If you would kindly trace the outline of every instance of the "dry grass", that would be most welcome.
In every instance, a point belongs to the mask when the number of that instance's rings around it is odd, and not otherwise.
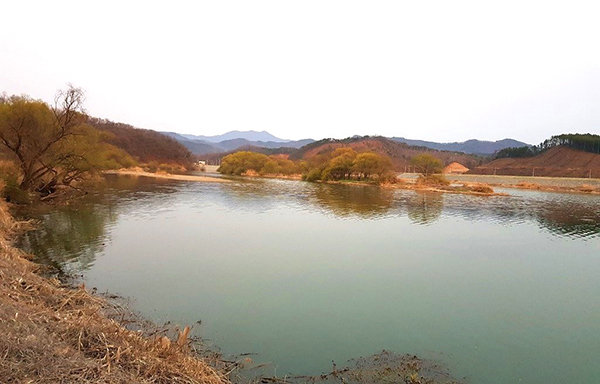
[[[159,338],[148,338],[139,333],[128,330],[106,315],[111,305],[104,300],[87,292],[84,287],[76,288],[66,287],[56,280],[46,278],[36,274],[37,266],[26,259],[27,255],[12,246],[11,239],[22,225],[14,220],[7,210],[5,203],[0,203],[0,335],[0,381],[6,383],[226,383],[226,378],[190,352],[188,345],[189,328],[184,329],[173,342],[164,336]]]
[[[468,190],[472,191],[473,192],[484,194],[493,194],[494,190],[489,186],[484,184],[474,184],[468,186]]]
[[[598,188],[588,184],[583,184],[577,188],[578,191],[586,193],[595,193],[600,192],[600,188]]]
[[[448,186],[450,183],[443,175],[439,174],[435,174],[427,176],[420,175],[416,182],[417,186],[430,187],[441,187]]]

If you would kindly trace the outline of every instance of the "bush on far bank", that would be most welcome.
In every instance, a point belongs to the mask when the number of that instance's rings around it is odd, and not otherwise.
[[[294,162],[281,155],[267,156],[263,154],[246,151],[237,152],[224,157],[218,170],[220,173],[232,175],[252,174],[267,175],[302,175],[302,179],[310,182],[319,181],[329,181],[350,180],[382,182],[393,182],[395,178],[391,161],[388,157],[372,152],[358,153],[350,148],[342,147],[335,150],[330,153],[317,155],[302,161]]]
[[[259,153],[247,151],[241,151],[225,156],[222,160],[218,172],[231,175],[240,175],[248,173],[254,173],[262,175],[289,175],[298,174],[302,172],[303,162],[296,163],[282,156],[269,156]]]

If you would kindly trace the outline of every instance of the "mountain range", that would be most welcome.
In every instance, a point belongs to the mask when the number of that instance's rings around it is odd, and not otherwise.
[[[231,131],[222,135],[214,136],[199,136],[169,132],[160,132],[166,135],[173,138],[178,141],[190,150],[193,154],[200,155],[228,152],[241,148],[249,147],[274,148],[300,148],[305,145],[315,141],[311,139],[307,139],[295,141],[284,140],[276,137],[266,132],[246,131]],[[201,137],[207,138],[211,140],[199,139]],[[270,139],[265,141],[260,139]],[[222,138],[226,139],[220,140]]]
[[[425,147],[438,150],[461,152],[469,154],[486,155],[490,155],[502,149],[510,147],[517,147],[530,146],[529,144],[512,139],[505,139],[497,141],[484,141],[473,139],[462,142],[442,143],[419,140],[406,139],[402,137],[392,137],[391,140],[405,143],[409,145]]]
[[[281,139],[265,131],[231,131],[221,135],[206,136],[166,132],[162,133],[175,139],[185,146],[193,153],[197,155],[202,155],[229,152],[242,148],[254,147],[271,149],[280,148],[293,148],[297,149],[316,141],[312,139],[308,139],[293,141]],[[518,147],[527,146],[530,144],[511,139],[505,139],[497,141],[483,141],[474,139],[463,142],[442,143],[419,140],[413,140],[400,137],[393,137],[389,140],[415,146],[424,147],[432,149],[467,153],[465,154],[491,155],[500,150],[509,147]]]

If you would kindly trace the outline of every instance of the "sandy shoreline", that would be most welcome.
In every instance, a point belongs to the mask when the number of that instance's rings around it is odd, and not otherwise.
[[[230,180],[217,177],[202,176],[192,175],[182,175],[159,173],[155,173],[133,170],[112,170],[103,172],[105,174],[111,174],[122,175],[135,176],[150,177],[154,178],[163,179],[183,181],[206,182],[225,183],[229,183],[232,181]]]

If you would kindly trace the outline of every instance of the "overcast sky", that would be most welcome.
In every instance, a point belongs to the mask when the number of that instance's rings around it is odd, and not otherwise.
[[[462,2],[317,0],[142,2],[122,1],[114,2],[17,1],[3,2],[0,26],[0,91],[51,101],[56,90],[70,83],[87,91],[86,108],[89,114],[146,128],[207,135],[223,133],[230,130],[266,130],[279,137],[293,139],[375,134],[439,141],[461,141],[472,138],[495,140],[509,137],[535,144],[552,135],[569,132],[600,133],[600,24],[594,2],[577,3],[569,0],[558,6],[547,2]]]

